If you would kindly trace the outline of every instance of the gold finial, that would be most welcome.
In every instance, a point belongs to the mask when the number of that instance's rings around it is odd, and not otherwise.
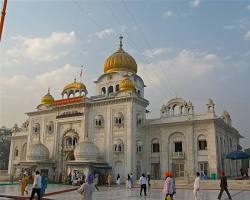
[[[122,42],[123,36],[121,34],[119,38],[120,40],[120,46],[119,44],[120,48],[121,50],[123,45]]]
[[[50,87],[48,87],[48,94],[50,94]]]

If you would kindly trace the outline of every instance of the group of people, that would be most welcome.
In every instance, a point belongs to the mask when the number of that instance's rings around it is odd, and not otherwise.
[[[173,200],[174,194],[176,194],[175,182],[173,178],[173,176],[171,172],[167,172],[165,175],[165,179],[163,191],[165,200]],[[221,174],[220,183],[220,192],[217,199],[220,200],[224,191],[225,191],[227,195],[229,200],[232,200],[232,198],[228,190],[227,185],[228,187],[227,181],[227,177],[226,177],[224,172],[222,170]],[[200,174],[198,171],[196,174],[195,182],[194,180],[193,192],[194,200],[198,200],[199,199],[198,196],[200,189]],[[142,187],[141,190],[142,192]],[[141,196],[141,193],[140,194]]]
[[[95,190],[99,191],[98,185],[98,176],[96,175],[90,174],[84,182],[77,191],[81,194],[81,199],[88,200],[92,200],[92,195]],[[38,200],[40,200],[45,193],[47,186],[47,177],[43,174],[41,176],[39,171],[36,171],[34,178],[30,199],[31,200],[34,198],[35,194],[37,194]],[[176,192],[175,183],[172,172],[165,172],[165,180],[163,190],[165,200],[173,200]],[[151,182],[150,184],[150,176],[148,173],[147,178],[143,172],[139,180],[140,188],[140,196],[142,196],[142,192],[144,192],[144,196],[147,196],[147,184],[150,189]],[[229,200],[232,199],[230,194],[227,188],[227,178],[224,172],[221,172],[220,185],[220,192],[217,199],[221,199],[223,192],[225,191],[227,195]],[[29,179],[26,172],[24,173],[20,182],[21,184],[21,195],[28,194],[29,189],[28,188]],[[197,171],[196,176],[194,183],[193,190],[194,200],[198,200],[200,189],[200,173]],[[127,188],[131,189],[134,184],[133,173],[127,175]],[[107,181],[109,188],[112,183],[112,176],[109,174],[107,177]],[[120,181],[121,177],[119,173],[116,179],[117,184],[120,185]]]
[[[244,178],[244,175],[248,180],[249,176],[249,174],[248,176],[250,169],[248,168],[241,168],[240,170],[242,178]]]
[[[34,178],[31,194],[30,199],[31,200],[34,198],[35,194],[37,194],[38,200],[41,200],[41,198],[45,193],[45,191],[47,187],[47,182],[48,182],[47,178],[43,173],[42,176],[41,176],[39,171],[36,171]],[[27,173],[24,173],[20,182],[21,186],[21,195],[23,196],[25,192],[27,196],[29,192],[28,183],[29,185],[29,179],[27,175]]]
[[[217,199],[220,200],[224,191],[225,191],[227,195],[229,200],[232,200],[232,198],[228,190],[227,177],[225,175],[224,171],[221,172],[220,185],[220,192]],[[200,190],[200,173],[198,172],[197,171],[196,176],[194,183],[194,191],[193,189],[194,199],[197,200],[198,200],[198,194]]]

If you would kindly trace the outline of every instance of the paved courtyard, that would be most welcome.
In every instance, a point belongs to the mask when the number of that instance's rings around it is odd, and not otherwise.
[[[164,198],[161,189],[151,189],[149,192],[147,197],[142,196],[141,198],[139,195],[139,188],[135,188],[131,190],[126,189],[123,187],[115,187],[109,188],[105,187],[101,187],[101,192],[95,192],[93,198],[95,200],[138,200],[142,199],[153,200],[163,200]],[[65,190],[73,189],[75,187],[64,185],[59,185],[53,184],[49,186],[46,192],[51,195],[46,196],[46,199],[57,200],[69,200],[73,199],[75,200],[80,199],[79,194],[75,191],[66,192]],[[19,185],[10,185],[8,186],[0,186],[0,195],[19,195]],[[192,190],[182,189],[178,189],[175,196],[175,200],[193,200]],[[202,190],[200,193],[200,200],[215,200],[220,190]],[[250,191],[246,191],[232,190],[231,194],[234,200],[249,200]],[[61,193],[54,195],[51,193],[61,191]],[[225,193],[222,199],[225,200],[227,199]],[[0,197],[0,200],[5,199]]]

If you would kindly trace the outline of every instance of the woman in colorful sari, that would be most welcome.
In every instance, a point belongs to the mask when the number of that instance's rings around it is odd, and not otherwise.
[[[21,194],[23,197],[24,193],[25,191],[28,196],[28,193],[27,188],[28,182],[28,178],[25,173],[24,175],[23,173],[23,176],[21,180]]]

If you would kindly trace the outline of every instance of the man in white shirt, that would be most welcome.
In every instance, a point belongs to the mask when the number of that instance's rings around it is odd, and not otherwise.
[[[139,181],[141,188],[140,193],[140,197],[142,194],[142,190],[144,190],[144,196],[147,196],[146,191],[146,187],[147,181],[145,176],[144,173],[143,173],[139,180]]]
[[[30,199],[31,200],[34,198],[35,194],[37,194],[38,198],[38,200],[41,200],[41,177],[39,171],[36,171],[36,175],[35,175],[33,184],[32,191]]]
[[[197,193],[199,192],[200,188],[200,173],[198,172],[197,171],[196,176],[194,183],[194,191],[193,189],[194,198],[195,200],[199,200],[197,198]]]

